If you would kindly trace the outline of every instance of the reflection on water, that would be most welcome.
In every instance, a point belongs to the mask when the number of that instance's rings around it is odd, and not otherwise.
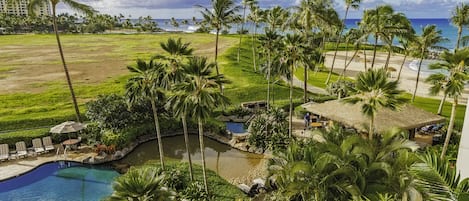
[[[245,176],[251,169],[259,164],[263,159],[263,155],[256,154],[240,151],[229,146],[217,142],[208,138],[204,138],[205,148],[206,164],[208,168],[216,172],[225,179],[230,179]],[[158,160],[159,158],[158,145],[156,140],[154,140],[140,145],[131,153],[124,158],[122,162],[134,165],[140,165],[149,160]],[[176,136],[174,137],[167,137],[163,138],[163,145],[165,157],[183,161],[187,161],[187,155],[183,136]],[[198,136],[196,135],[189,135],[191,158],[194,163],[201,164],[201,160]]]

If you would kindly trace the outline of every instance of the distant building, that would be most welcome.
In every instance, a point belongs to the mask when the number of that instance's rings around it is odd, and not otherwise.
[[[17,1],[8,5],[7,4],[7,0],[0,0],[0,13],[5,13],[17,15],[28,15],[28,6],[29,0],[25,0]],[[44,5],[37,8],[36,11],[36,15],[42,16],[43,15],[52,15],[51,5],[50,4],[48,0],[47,2],[49,3],[44,4]]]

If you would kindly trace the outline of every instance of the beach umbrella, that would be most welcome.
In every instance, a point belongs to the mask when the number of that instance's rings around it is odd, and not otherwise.
[[[64,122],[51,128],[50,131],[52,133],[56,133],[60,134],[65,133],[70,133],[77,132],[85,128],[85,126],[84,124],[72,121],[68,121]]]

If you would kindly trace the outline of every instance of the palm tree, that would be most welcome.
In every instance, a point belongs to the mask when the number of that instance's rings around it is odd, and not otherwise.
[[[459,51],[452,53],[445,51],[441,56],[442,62],[435,63],[431,65],[432,69],[444,70],[448,74],[440,73],[433,74],[427,78],[427,81],[432,83],[432,87],[430,89],[430,93],[434,95],[439,93],[443,89],[444,94],[449,96],[453,98],[452,108],[451,112],[450,121],[448,126],[447,131],[445,142],[441,154],[441,158],[445,158],[446,151],[453,131],[455,115],[456,115],[456,108],[458,104],[458,99],[461,95],[464,89],[465,83],[469,77],[466,72],[469,66],[469,49],[466,48]]]
[[[415,34],[410,35],[409,33],[409,35],[405,35],[401,36],[398,37],[398,40],[402,48],[401,49],[404,55],[404,57],[399,70],[397,78],[398,82],[400,79],[401,73],[404,66],[407,58],[411,52],[410,51],[410,44],[412,44],[414,40],[415,36]]]
[[[107,200],[113,201],[130,200],[146,200],[159,201],[170,200],[171,193],[167,190],[165,190],[163,180],[165,176],[158,173],[160,172],[157,168],[145,166],[141,168],[132,168],[125,174],[117,178],[113,185],[114,192]]]
[[[78,105],[75,94],[73,88],[67,65],[65,59],[58,31],[56,8],[59,3],[63,3],[71,8],[76,11],[86,13],[87,15],[91,15],[96,12],[93,8],[87,5],[78,2],[73,0],[30,0],[28,6],[28,12],[33,15],[35,14],[35,10],[39,7],[47,4],[51,5],[53,25],[54,31],[56,38],[59,51],[64,70],[71,95],[76,115],[77,122],[81,122],[80,114]],[[7,0],[14,4],[24,2],[21,0]]]
[[[267,88],[267,110],[269,110],[270,106],[270,87],[271,81],[272,63],[272,59],[275,49],[279,47],[279,42],[280,34],[279,36],[276,32],[269,30],[267,30],[264,36],[263,34],[259,39],[261,42],[261,46],[263,50],[267,57],[267,67],[266,65],[267,71],[267,79],[268,83]]]
[[[241,47],[242,39],[244,32],[244,26],[246,22],[246,10],[249,5],[250,8],[254,6],[251,5],[256,5],[257,3],[257,1],[255,0],[242,0],[241,4],[242,4],[243,9],[243,13],[241,25],[241,32],[239,33],[240,35],[238,47],[237,58],[237,62],[239,62],[240,56],[240,51]],[[252,13],[252,10],[251,11]]]
[[[217,75],[220,75],[217,60],[218,54],[218,50],[219,34],[223,27],[229,27],[231,22],[235,22],[237,17],[235,13],[239,10],[239,6],[235,6],[234,1],[232,0],[211,0],[211,8],[206,8],[200,5],[196,6],[203,9],[201,12],[205,22],[209,24],[210,26],[216,30],[215,54],[215,63],[216,71]],[[222,85],[219,86],[221,92],[223,93]]]
[[[387,46],[388,52],[385,64],[385,69],[388,69],[389,64],[391,55],[393,50],[393,45],[395,37],[400,37],[400,36],[408,38],[409,37],[411,37],[416,34],[409,20],[404,14],[400,13],[396,14],[391,15],[391,20],[392,26],[393,26],[397,29],[399,29],[398,31],[390,32],[388,33],[386,37],[382,37]]]
[[[393,9],[390,5],[383,5],[379,6],[375,9],[366,10],[364,14],[363,18],[359,25],[362,29],[366,30],[368,34],[373,35],[374,39],[374,44],[373,57],[371,67],[372,68],[374,67],[376,56],[378,39],[382,39],[383,41],[387,40],[392,42],[391,38],[390,36],[402,33],[406,33],[409,29],[406,27],[401,27],[399,22],[402,17],[398,17],[403,14],[398,13],[396,14]],[[368,35],[363,36],[368,38]]]
[[[451,22],[458,28],[457,43],[456,41],[455,51],[460,48],[460,44],[463,27],[469,25],[469,5],[468,5],[464,3],[460,3],[462,4],[456,6],[452,13],[451,20]]]
[[[149,100],[151,103],[154,120],[155,128],[157,136],[160,159],[162,169],[164,169],[164,155],[159,122],[158,117],[158,110],[156,104],[156,100],[162,100],[164,96],[163,89],[159,87],[161,76],[159,72],[163,71],[164,65],[160,63],[157,63],[152,60],[147,63],[142,60],[137,60],[137,66],[129,66],[127,67],[130,72],[134,73],[134,76],[129,79],[126,85],[126,95],[128,98],[128,102],[132,104],[142,99]]]
[[[334,66],[338,49],[345,25],[348,14],[350,8],[355,9],[355,10],[358,9],[361,2],[361,0],[344,0],[345,2],[346,7],[345,10],[345,14],[342,23],[340,27],[339,35],[337,40],[333,58],[330,71],[326,80],[326,84],[328,84],[333,70],[334,68]]]
[[[424,58],[428,55],[428,49],[433,47],[437,47],[436,44],[445,40],[441,35],[441,30],[437,30],[437,27],[434,25],[428,25],[423,28],[421,36],[417,36],[414,42],[413,49],[417,57],[420,58],[419,63],[416,80],[415,88],[412,97],[411,101],[414,102],[418,86],[419,81],[422,62]]]
[[[181,70],[181,66],[184,59],[192,55],[193,49],[189,47],[191,43],[183,43],[181,37],[176,40],[172,38],[168,38],[167,43],[161,42],[160,46],[168,55],[155,55],[152,59],[162,59],[167,61],[166,69],[164,71],[160,86],[169,91],[172,85],[183,80],[184,79],[184,75]]]
[[[401,97],[403,91],[398,89],[398,81],[388,81],[388,75],[385,69],[380,69],[376,70],[370,69],[365,72],[360,72],[357,77],[355,87],[350,89],[353,92],[351,93],[356,95],[343,99],[341,99],[347,103],[355,104],[359,103],[362,104],[361,110],[364,115],[368,117],[370,121],[369,128],[369,139],[373,139],[374,129],[374,122],[375,116],[378,110],[382,107],[391,109],[395,110],[407,100]]]
[[[418,156],[419,162],[410,167],[412,172],[418,181],[419,187],[428,193],[432,200],[465,200],[469,194],[469,178],[461,178],[457,170],[449,160],[438,157],[438,153],[434,151],[429,151],[419,155]]]
[[[256,46],[257,34],[257,29],[259,25],[257,25],[265,19],[263,19],[264,11],[256,4],[251,4],[250,6],[250,10],[251,12],[248,17],[250,21],[254,23],[254,34],[252,34],[251,40],[253,64],[253,67],[254,71],[257,71],[257,50]]]
[[[190,43],[183,43],[180,37],[177,41],[169,37],[166,43],[159,43],[163,50],[169,54],[169,56],[156,55],[155,57],[159,58],[163,58],[169,62],[169,68],[166,68],[166,72],[164,74],[163,83],[159,85],[163,87],[167,90],[172,90],[171,88],[178,83],[184,81],[185,76],[182,70],[182,65],[183,59],[192,55],[193,49],[189,47]],[[193,181],[193,172],[192,161],[189,149],[189,140],[187,128],[187,113],[190,107],[191,109],[190,103],[186,101],[184,93],[179,93],[177,92],[172,94],[167,103],[166,106],[171,108],[175,117],[181,118],[183,128],[186,151],[188,153],[189,171],[191,181]]]
[[[212,75],[213,68],[216,66],[215,63],[207,63],[207,59],[204,57],[191,57],[187,64],[183,65],[183,70],[187,77],[186,81],[178,84],[177,88],[186,94],[184,102],[189,103],[187,109],[190,115],[197,118],[199,135],[199,140],[202,159],[202,166],[205,190],[208,194],[208,187],[206,174],[205,155],[205,151],[203,128],[203,122],[210,117],[210,112],[215,108],[219,106],[223,106],[229,102],[227,98],[220,93],[214,90],[222,84],[227,82],[222,74],[218,75]]]
[[[290,72],[290,94],[289,99],[290,103],[289,116],[289,137],[291,137],[292,131],[293,104],[293,85],[294,73],[297,67],[298,67],[298,63],[301,62],[301,58],[303,54],[303,50],[304,48],[302,46],[305,42],[303,37],[297,34],[287,34],[285,38],[283,39],[284,47],[282,57],[284,64],[285,62],[290,68],[289,74]]]

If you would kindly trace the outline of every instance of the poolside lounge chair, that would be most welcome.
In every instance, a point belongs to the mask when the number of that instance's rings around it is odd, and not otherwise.
[[[0,161],[3,161],[9,159],[9,149],[8,144],[1,144],[0,147]]]
[[[24,141],[20,141],[15,144],[16,145],[17,157],[19,158],[23,156],[24,157],[28,156],[27,155],[27,150],[26,145]]]
[[[36,138],[32,140],[33,148],[34,148],[34,152],[38,154],[45,152],[45,150],[43,146],[42,142],[40,138]]]
[[[46,136],[48,137],[43,137],[42,140],[46,153],[47,152],[51,150],[54,150],[55,148],[53,144],[50,136]]]

